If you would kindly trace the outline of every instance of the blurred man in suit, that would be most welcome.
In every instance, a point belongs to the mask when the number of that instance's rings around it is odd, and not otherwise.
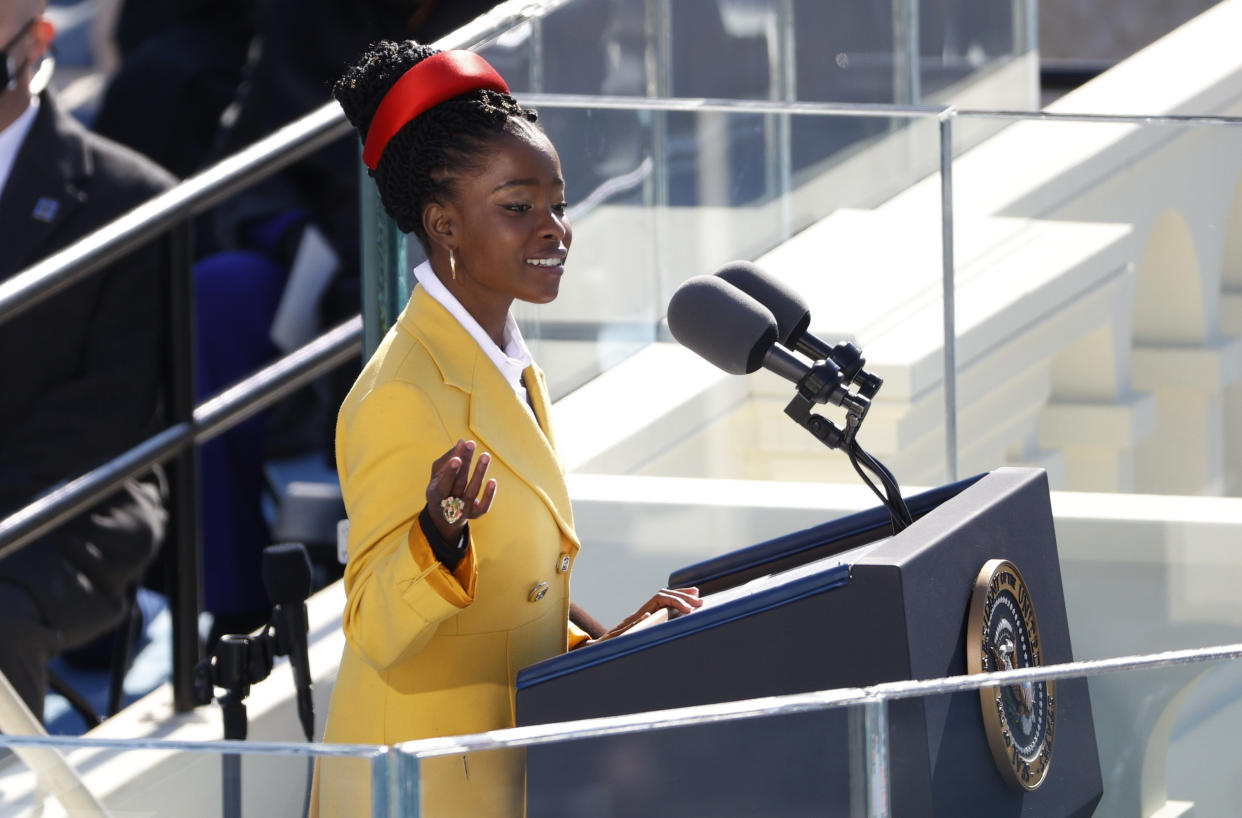
[[[149,245],[0,325],[0,517],[7,517],[53,487],[74,478],[136,444],[158,428],[164,301],[158,249]],[[172,186],[171,176],[137,154],[91,134],[58,108],[53,94],[32,87],[55,30],[44,14],[46,0],[0,0],[0,245],[0,282],[48,256]],[[125,611],[125,588],[138,581],[160,545],[164,527],[163,491],[157,474],[126,482],[114,495],[55,531],[0,560],[0,667],[33,712],[41,719],[50,657],[86,642],[114,627]]]

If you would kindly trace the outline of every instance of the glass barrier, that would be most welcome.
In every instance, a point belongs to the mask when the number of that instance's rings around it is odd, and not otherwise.
[[[830,691],[769,699],[752,700],[518,728],[484,734],[411,742],[396,747],[397,753],[418,759],[419,818],[440,818],[467,814],[526,815],[548,818],[620,818],[652,814],[797,816],[867,814],[866,726],[863,707],[857,701],[835,704],[855,691]]]
[[[540,10],[505,31],[482,31],[473,47],[495,65],[519,97],[552,93],[599,97],[702,98],[783,102],[970,105],[1022,110],[1036,106],[1039,95],[1033,0],[995,4],[917,3],[906,0],[860,10],[856,4],[813,0],[645,0],[640,4],[618,0],[579,0]],[[565,162],[571,203],[606,194],[616,202],[624,190],[648,205],[737,207],[802,186],[808,179],[823,176],[825,158],[862,150],[889,137],[896,124],[881,116],[836,122],[802,120],[795,128],[784,115],[736,113],[727,118],[706,111],[678,114],[632,108],[580,113],[558,141]],[[393,226],[376,222],[375,202],[363,202],[364,310],[368,353],[404,303],[409,283],[388,272],[369,278],[376,265],[410,267],[422,260],[415,243],[397,249]],[[804,227],[794,212],[783,219],[786,231]],[[725,177],[711,171],[724,160],[735,166]],[[873,169],[883,178],[889,169],[883,162]],[[561,130],[550,113],[545,121],[552,130]],[[752,158],[744,170],[737,157],[743,153]]]
[[[774,266],[818,306],[816,327],[835,340],[851,338],[865,343],[882,328],[901,286],[898,263],[887,264],[874,253],[901,245],[937,264],[940,257],[939,204],[909,215],[904,227],[919,239],[898,244],[866,227],[868,211],[918,180],[935,179],[939,160],[938,110],[804,104],[706,103],[699,101],[571,98],[531,94],[525,100],[540,110],[540,120],[560,153],[567,185],[574,236],[568,275],[554,304],[537,307],[515,303],[514,311],[537,360],[547,373],[554,399],[562,397],[665,335],[660,327],[669,298],[686,278],[712,272],[731,259],[755,259]],[[407,240],[405,269],[411,269],[425,258],[416,242]],[[402,299],[410,290],[409,274],[384,288]],[[923,282],[929,289],[916,297],[939,299],[939,277]],[[790,167],[794,145],[802,151],[799,168]],[[943,444],[936,453],[943,470]]]
[[[663,309],[680,282],[737,258],[751,259],[801,293],[812,308],[812,331],[831,343],[846,340],[861,346],[871,369],[886,381],[859,440],[907,485],[933,485],[1008,463],[1047,467],[1054,489],[1236,497],[1242,483],[1242,271],[1242,166],[1242,124],[1225,121],[1001,114],[828,106],[566,98],[534,95],[569,179],[575,236],[572,276],[553,306],[515,308],[559,399],[663,337]],[[608,469],[654,475],[853,482],[845,459],[824,460],[817,444],[779,417],[789,391],[759,377],[736,409],[710,417],[672,446]],[[946,248],[953,265],[954,346],[943,347]],[[954,156],[948,186],[936,171],[943,149]],[[815,144],[819,160],[794,162],[795,146]],[[943,380],[946,357],[954,361],[956,378]],[[951,194],[951,213],[942,218],[945,190]]]
[[[124,818],[128,816],[178,816],[182,818],[240,818],[245,815],[272,818],[302,818],[306,813],[314,765],[329,764],[349,773],[353,786],[375,797],[373,811],[354,810],[351,815],[391,818],[412,814],[391,811],[391,802],[402,795],[396,782],[412,777],[398,765],[410,763],[383,747],[262,742],[136,740],[10,735],[0,734],[0,814],[8,818],[67,815],[76,818]]]
[[[248,742],[204,742],[0,736],[0,813],[7,817],[173,815],[195,818],[304,815],[312,763],[319,762],[320,814],[370,815],[379,818],[437,818],[467,814],[513,814],[615,817],[669,811],[697,814],[833,815],[1016,814],[1025,802],[1042,815],[1228,815],[1235,804],[1233,740],[1242,724],[1242,645],[1234,645],[1012,670],[986,677],[957,675],[609,715],[610,707],[639,711],[643,701],[701,701],[704,696],[679,694],[675,677],[621,692],[589,662],[548,698],[517,696],[519,718],[534,716],[534,726],[409,742],[393,748]],[[565,722],[545,722],[549,714],[606,713]],[[776,691],[798,687],[798,682],[777,678],[763,683]],[[1008,718],[1010,745],[988,713]],[[961,670],[963,650],[947,658],[950,672]],[[756,644],[747,641],[734,660],[745,662]],[[732,682],[720,677],[713,682],[724,691]]]
[[[1007,463],[1045,466],[1056,489],[1187,495],[1238,495],[1242,482],[1242,350],[1235,342],[1242,315],[1242,174],[1235,165],[1239,124],[1228,121],[998,113],[944,109],[761,101],[816,98],[808,79],[826,74],[800,66],[811,50],[791,46],[824,29],[807,3],[645,3],[642,14],[619,15],[603,0],[570,4],[481,44],[484,53],[523,82],[562,158],[576,233],[571,273],[556,304],[541,308],[519,305],[514,309],[558,400],[668,338],[661,319],[678,284],[736,257],[754,260],[801,293],[812,308],[812,330],[829,342],[855,342],[885,384],[858,439],[906,485],[930,486]],[[633,447],[634,427],[569,459],[570,467],[607,473],[854,482],[845,458],[824,459],[819,445],[780,417],[790,390],[763,374],[690,423],[641,420],[663,448]],[[915,36],[900,2],[852,25],[869,25],[891,54],[905,35],[911,56],[938,42],[943,62],[907,81],[929,89],[953,88],[967,63],[998,77],[1008,69],[988,59],[1026,55],[1033,43],[1027,6],[1005,5],[968,23],[923,8]],[[576,60],[575,49],[547,49],[552,35],[558,43],[601,42],[620,79],[608,82]],[[732,95],[752,102],[537,94],[538,90],[591,95],[603,93]],[[718,57],[768,67],[734,83]],[[726,24],[705,30],[703,47],[676,32],[719,16]],[[391,294],[390,316],[410,291],[407,276],[379,290]],[[404,246],[391,263],[407,270],[421,260],[417,245]],[[919,94],[907,98],[978,102],[989,96]],[[667,416],[677,402],[671,397],[650,413]],[[943,156],[953,156],[950,175],[937,173]],[[943,344],[947,312],[955,343]],[[974,54],[955,68],[947,54]],[[374,233],[391,246],[392,227]],[[904,97],[859,93],[867,101]]]
[[[565,174],[570,183],[571,219],[575,228],[572,273],[556,302],[543,308],[515,304],[515,314],[530,330],[535,354],[551,378],[553,395],[560,398],[657,338],[668,300],[685,279],[712,271],[733,259],[761,259],[781,248],[784,272],[833,293],[852,289],[854,265],[805,249],[800,256],[789,239],[841,209],[862,210],[935,169],[938,153],[935,118],[927,113],[876,116],[864,111],[841,116],[819,111],[794,114],[778,106],[771,113],[740,107],[669,104],[661,109],[632,101],[615,101],[615,107],[567,105],[551,97],[534,97],[545,127],[561,155]],[[788,143],[798,140],[820,144],[819,161],[795,173],[788,172]],[[774,145],[769,142],[774,119],[790,140]],[[661,121],[670,133],[694,133],[694,139],[658,138]],[[925,214],[928,227],[938,223],[935,211]]]
[[[1234,804],[1232,738],[1242,723],[1235,692],[1242,679],[1242,645],[1007,671],[988,679],[966,676],[786,695],[519,728],[398,745],[397,753],[418,758],[418,786],[405,781],[406,792],[419,791],[419,816],[430,818],[461,814],[463,789],[453,784],[470,775],[471,796],[497,809],[546,817],[590,814],[604,818],[655,813],[865,816],[1017,814],[1024,806],[1042,815],[1093,815],[1099,818],[1159,814],[1230,814]],[[1023,736],[988,726],[995,707],[1015,718],[1009,729],[1029,731],[1030,742]],[[1036,701],[1037,715],[1026,715],[1022,701]],[[582,710],[580,704],[562,703],[565,711]],[[1015,758],[1029,750],[1034,761]]]
[[[956,156],[952,168],[959,446],[959,471],[967,474],[1006,462],[1046,466],[1054,488],[1085,491],[1237,496],[1242,490],[1242,273],[1242,121],[1054,115],[997,115],[962,111],[950,121],[954,133],[1005,125],[993,138]],[[934,191],[911,190],[901,196],[933,199]]]
[[[657,0],[577,0],[489,37],[477,49],[500,71],[515,91],[611,96],[694,97],[751,100],[916,104],[923,102],[958,104],[982,96],[998,107],[1029,109],[1039,100],[1033,2],[985,3],[904,0],[864,7],[838,0]]]

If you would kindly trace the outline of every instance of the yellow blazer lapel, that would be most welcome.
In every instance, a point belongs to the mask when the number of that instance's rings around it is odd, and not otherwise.
[[[560,462],[553,448],[551,435],[543,433],[548,426],[547,392],[540,373],[533,367],[536,377],[527,377],[527,386],[539,416],[538,422],[522,404],[514,390],[475,341],[448,311],[418,286],[400,320],[415,337],[421,338],[440,369],[446,383],[463,390],[469,397],[469,426],[483,449],[502,462],[543,500],[565,535],[576,547],[579,543],[573,528],[572,510]]]
[[[570,501],[559,461],[550,441],[495,366],[484,355],[480,355],[481,364],[476,367],[475,387],[470,398],[470,428],[495,457],[503,462],[539,496],[550,509],[565,535],[576,544]]]
[[[523,381],[530,398],[531,407],[535,411],[537,422],[547,438],[552,449],[556,451],[556,445],[550,421],[550,401],[544,373],[538,366],[533,363],[523,372]]]

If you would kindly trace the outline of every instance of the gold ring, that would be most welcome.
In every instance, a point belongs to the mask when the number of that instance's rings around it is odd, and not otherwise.
[[[440,501],[440,506],[443,518],[450,525],[455,524],[462,516],[465,503],[463,499],[456,497],[446,497]]]

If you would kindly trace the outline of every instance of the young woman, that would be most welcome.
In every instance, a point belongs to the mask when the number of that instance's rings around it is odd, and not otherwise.
[[[497,729],[514,725],[514,683],[519,669],[590,641],[589,635],[569,623],[569,578],[579,547],[563,473],[550,429],[547,387],[509,310],[514,299],[545,304],[557,297],[572,240],[559,157],[531,111],[520,106],[491,66],[471,52],[439,52],[416,43],[379,43],[338,81],[333,92],[364,141],[364,158],[386,209],[402,231],[416,235],[430,260],[415,270],[419,285],[339,410],[336,463],[350,521],[344,625],[347,641],[327,720],[325,742],[380,744]],[[524,812],[523,754],[490,752],[428,760],[422,765],[421,796],[428,816],[518,816]],[[315,801],[319,815],[368,815],[370,779],[364,770],[326,759],[319,770]],[[687,612],[700,605],[695,589],[663,590],[605,637],[609,638],[662,607]]]

